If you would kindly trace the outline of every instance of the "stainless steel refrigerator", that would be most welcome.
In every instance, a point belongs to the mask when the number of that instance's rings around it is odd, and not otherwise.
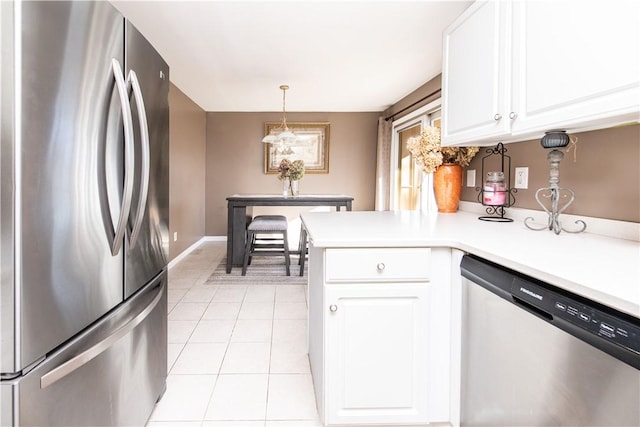
[[[167,308],[168,198],[168,66],[145,38],[107,2],[1,2],[0,6],[1,84],[0,98],[1,128],[1,233],[0,260],[2,271],[0,293],[0,425],[43,425],[144,425],[165,388],[167,367]]]

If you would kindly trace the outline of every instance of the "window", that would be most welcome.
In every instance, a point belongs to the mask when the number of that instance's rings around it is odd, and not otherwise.
[[[422,171],[416,164],[411,154],[407,148],[407,139],[419,135],[423,128],[427,126],[433,126],[440,127],[441,121],[440,101],[438,100],[423,107],[395,121],[392,128],[391,167],[391,181],[390,185],[391,193],[391,210],[419,210],[421,201],[420,193],[421,189]]]

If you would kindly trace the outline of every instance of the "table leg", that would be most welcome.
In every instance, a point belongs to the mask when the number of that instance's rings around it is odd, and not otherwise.
[[[253,208],[252,207],[242,206],[234,206],[229,208],[228,213],[229,218],[228,222],[227,239],[227,256],[226,267],[227,273],[231,272],[233,266],[241,266],[243,263],[246,238],[246,232],[247,224],[251,221]]]
[[[228,213],[227,242],[226,265],[226,273],[230,273],[232,269],[233,261],[234,237],[234,207],[230,203],[228,206]]]
[[[246,232],[248,224],[251,221],[253,209],[250,207],[243,206],[235,208],[234,212],[234,217],[233,232],[234,236],[233,249],[233,266],[241,266],[243,265],[246,240]]]

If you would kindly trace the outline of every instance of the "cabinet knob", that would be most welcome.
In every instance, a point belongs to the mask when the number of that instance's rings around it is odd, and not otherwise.
[[[513,112],[512,111],[509,115],[509,118],[513,120],[514,119],[517,117],[517,113]]]
[[[494,117],[493,117],[495,121],[500,121],[502,119],[502,115],[500,114],[495,114]]]
[[[379,272],[380,272],[384,271],[385,267],[386,267],[384,263],[380,262],[381,263],[378,263],[376,267]]]
[[[331,306],[330,304],[329,310],[332,312],[336,312],[338,309],[337,305],[333,304]]]

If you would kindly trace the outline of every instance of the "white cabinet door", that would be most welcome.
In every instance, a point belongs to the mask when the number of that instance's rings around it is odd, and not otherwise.
[[[518,114],[513,122],[511,132],[515,135],[535,130],[595,128],[603,124],[611,125],[637,119],[640,102],[640,1],[590,1],[585,3],[565,2],[513,2],[513,35],[512,110]]]
[[[429,287],[428,283],[416,284],[386,284],[326,285],[325,318],[326,396],[326,424],[396,424],[427,423],[427,375],[429,363],[427,351],[428,335]]]
[[[474,142],[480,138],[498,137],[509,132],[510,122],[507,109],[510,62],[508,48],[509,26],[507,21],[510,4],[506,2],[478,2],[469,7],[443,34],[443,67],[442,82],[443,88],[442,111],[443,120],[442,139],[443,145],[461,144],[467,142]]]

